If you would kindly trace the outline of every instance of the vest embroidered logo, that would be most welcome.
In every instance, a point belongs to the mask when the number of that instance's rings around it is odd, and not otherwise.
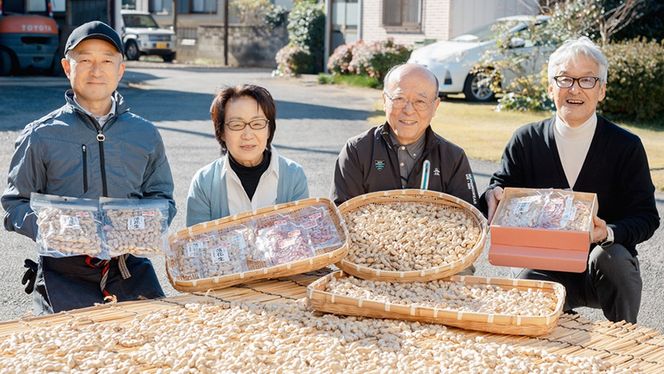
[[[440,170],[438,168],[434,168],[434,171],[433,172],[434,176],[440,176]]]
[[[381,171],[385,168],[385,164],[384,160],[374,160],[374,163],[376,170]]]

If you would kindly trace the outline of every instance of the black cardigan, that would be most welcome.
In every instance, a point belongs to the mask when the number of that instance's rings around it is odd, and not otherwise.
[[[614,233],[614,242],[624,245],[633,255],[637,254],[635,246],[651,237],[659,225],[659,217],[655,201],[654,191],[645,150],[639,138],[635,135],[598,115],[597,126],[588,152],[576,182],[572,189],[581,192],[593,192],[597,194],[599,205],[598,216],[605,220]],[[566,189],[570,188],[561,163],[554,137],[555,117],[539,122],[523,126],[516,131],[503,152],[501,169],[492,176],[490,186],[538,188],[555,188]],[[486,202],[484,194],[480,200],[482,209],[486,212]]]

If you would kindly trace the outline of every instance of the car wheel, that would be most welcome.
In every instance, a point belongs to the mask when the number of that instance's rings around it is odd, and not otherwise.
[[[9,75],[13,72],[14,68],[12,57],[9,52],[8,52],[4,50],[0,49],[0,76],[5,76]]]
[[[126,43],[125,50],[125,54],[127,59],[130,60],[138,60],[140,56],[140,52],[137,45],[135,41],[131,40],[130,40]]]
[[[495,94],[491,88],[492,75],[487,71],[477,71],[468,75],[465,81],[464,88],[464,95],[468,101],[481,102],[486,102],[491,101],[495,98]]]
[[[162,57],[163,61],[169,63],[173,61],[175,59],[176,53],[170,53],[172,54],[163,55]]]

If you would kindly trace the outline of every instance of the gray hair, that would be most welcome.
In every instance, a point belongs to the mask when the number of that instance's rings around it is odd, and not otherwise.
[[[550,55],[548,66],[548,80],[551,81],[555,75],[559,66],[570,60],[574,60],[582,55],[595,61],[599,67],[599,76],[601,83],[607,83],[608,60],[598,46],[594,43],[586,36],[582,36],[577,39],[568,39],[555,51]]]

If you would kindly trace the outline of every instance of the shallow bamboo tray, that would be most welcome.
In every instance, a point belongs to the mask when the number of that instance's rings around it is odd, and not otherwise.
[[[559,318],[558,325],[547,335],[535,337],[508,335],[501,335],[469,330],[458,330],[469,340],[480,338],[487,342],[516,346],[544,349],[551,354],[563,354],[598,357],[619,369],[625,370],[635,365],[641,373],[659,374],[664,372],[664,336],[661,332],[645,327],[624,322],[614,323],[607,321],[590,321],[582,317],[564,314]],[[218,304],[233,302],[283,303],[297,302],[306,296],[307,286],[324,274],[323,269],[314,273],[302,274],[280,279],[256,281],[245,285],[202,293],[188,294],[155,300],[146,300],[102,305],[40,317],[25,317],[18,320],[0,322],[0,339],[4,339],[9,335],[72,322],[82,325],[91,324],[103,329],[107,324],[120,323],[126,325],[151,313],[166,310],[184,308],[189,303]],[[428,368],[434,371],[443,369],[439,368]],[[153,372],[157,368],[145,368]]]
[[[454,196],[430,190],[404,189],[375,192],[357,196],[345,202],[339,206],[339,210],[343,216],[365,205],[372,204],[385,204],[401,202],[406,202],[443,205],[461,208],[467,211],[480,229],[480,237],[474,247],[470,249],[464,258],[449,264],[424,270],[400,271],[393,271],[381,270],[354,263],[344,258],[335,265],[345,272],[361,279],[400,282],[420,282],[444,278],[455,274],[472,265],[482,252],[486,239],[488,227],[486,219],[478,209],[465,201]],[[352,245],[349,238],[349,246]]]
[[[305,259],[239,273],[192,280],[178,280],[172,275],[166,260],[166,270],[169,281],[176,290],[183,292],[198,292],[223,288],[260,279],[270,279],[308,272],[320,269],[339,261],[348,253],[348,232],[336,206],[327,198],[310,198],[259,209],[253,212],[248,212],[198,224],[179,231],[169,237],[169,244],[178,239],[186,239],[248,221],[278,213],[285,214],[299,210],[309,206],[324,204],[327,208],[340,236],[342,245],[328,252]]]
[[[318,311],[338,314],[380,318],[386,318],[442,324],[472,330],[503,334],[536,336],[546,334],[554,328],[562,311],[565,295],[565,288],[558,283],[541,281],[499,278],[490,278],[471,276],[451,276],[448,281],[472,284],[491,285],[506,289],[540,289],[545,292],[554,294],[557,300],[555,310],[547,316],[524,316],[470,312],[447,309],[442,309],[414,304],[393,304],[386,302],[368,299],[360,299],[333,293],[326,291],[328,283],[334,278],[348,277],[341,271],[337,271],[322,278],[308,286],[307,296],[309,307]]]

